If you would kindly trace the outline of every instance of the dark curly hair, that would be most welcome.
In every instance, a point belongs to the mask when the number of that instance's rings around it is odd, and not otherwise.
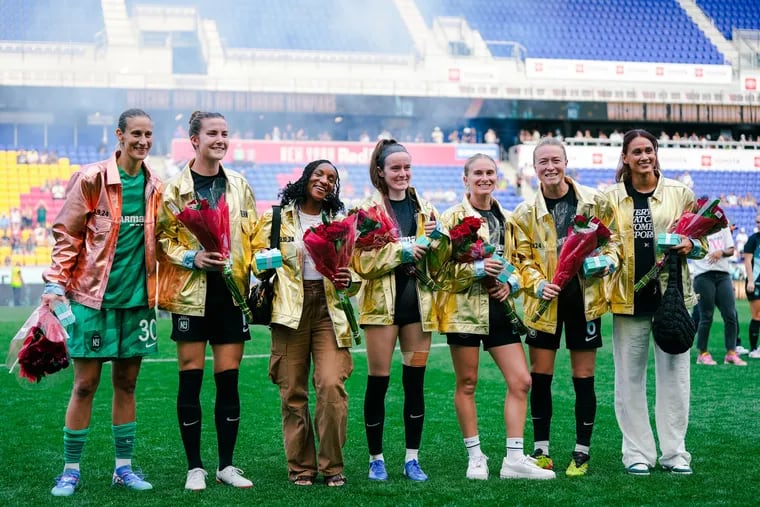
[[[285,206],[291,202],[297,205],[302,204],[306,198],[306,189],[309,179],[316,168],[323,164],[328,164],[333,167],[338,175],[333,192],[327,194],[322,202],[322,210],[329,214],[335,214],[345,210],[344,204],[340,199],[340,179],[338,169],[328,160],[320,159],[311,162],[304,167],[301,177],[295,182],[290,182],[280,191],[281,205]]]

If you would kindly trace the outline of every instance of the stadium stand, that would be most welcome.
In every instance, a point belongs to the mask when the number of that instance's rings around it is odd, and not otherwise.
[[[93,42],[97,33],[103,30],[104,24],[100,0],[36,0],[32,2],[28,0],[3,0],[0,4],[0,40],[48,42],[46,41],[65,42]]]
[[[187,7],[197,6],[202,17],[215,20],[220,34],[227,47],[290,50],[396,53],[407,54],[412,52],[412,40],[393,2],[357,2],[353,0],[322,0],[315,9],[315,3],[304,0],[293,0],[281,2],[242,2],[235,0],[203,0],[196,2],[185,0],[131,0],[127,2],[129,10],[136,4],[155,4]]]
[[[511,48],[493,42],[517,41],[526,48],[528,57],[541,58],[646,62],[724,64],[724,58],[687,15],[675,0],[614,0],[606,2],[590,2],[586,0],[550,0],[539,2],[532,0],[517,0],[506,2],[495,2],[491,0],[417,0],[417,4],[430,24],[436,16],[463,16],[473,28],[479,30],[494,56],[509,56],[502,53]]]
[[[760,3],[756,0],[734,0],[730,1],[720,0],[696,0],[696,4],[712,19],[716,26],[727,39],[733,39],[733,29],[745,29],[760,30]]]

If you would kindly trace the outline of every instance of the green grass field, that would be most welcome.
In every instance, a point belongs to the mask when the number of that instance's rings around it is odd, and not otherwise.
[[[114,451],[110,428],[110,366],[104,367],[104,378],[95,401],[90,435],[82,461],[83,487],[73,498],[57,499],[48,493],[62,467],[62,426],[70,388],[70,369],[44,389],[23,388],[14,375],[0,374],[2,424],[0,506],[74,505],[83,506],[129,505],[138,506],[205,505],[578,505],[757,505],[760,445],[757,437],[760,360],[751,360],[747,368],[724,365],[709,367],[692,365],[691,420],[687,440],[695,475],[675,477],[657,469],[650,477],[632,477],[625,474],[620,459],[621,436],[614,415],[610,316],[604,318],[605,347],[599,351],[596,380],[598,411],[591,451],[591,472],[584,478],[569,479],[563,475],[574,444],[573,394],[567,350],[559,351],[554,386],[554,413],[551,449],[559,474],[555,481],[499,480],[498,473],[506,442],[501,414],[505,385],[489,357],[483,353],[478,400],[481,443],[490,460],[491,480],[467,481],[464,477],[467,459],[453,408],[454,377],[448,350],[442,337],[436,336],[426,379],[426,419],[420,461],[431,479],[426,483],[411,483],[401,475],[404,451],[401,409],[400,356],[395,363],[387,401],[387,416],[384,453],[391,477],[388,483],[380,484],[367,481],[367,454],[362,412],[366,367],[364,350],[358,346],[354,353],[355,369],[348,383],[350,402],[348,441],[345,449],[347,486],[337,490],[320,484],[303,489],[288,483],[279,420],[279,393],[268,379],[268,330],[260,327],[247,347],[240,378],[242,421],[235,461],[256,484],[252,490],[237,490],[209,482],[208,490],[195,494],[183,491],[186,466],[176,421],[177,368],[167,320],[160,321],[160,357],[144,364],[138,384],[138,436],[134,463],[145,471],[155,490],[139,493],[110,488]],[[208,362],[204,382],[204,429],[203,454],[208,471],[216,467],[216,446],[213,425],[213,381]],[[0,316],[1,355],[5,358],[8,342],[32,309],[1,309]],[[717,315],[710,340],[714,357],[722,363],[722,322]],[[739,303],[740,333],[746,342],[748,307],[745,301]],[[532,427],[526,426],[526,450],[532,450]],[[653,386],[653,369],[650,364],[650,390]]]

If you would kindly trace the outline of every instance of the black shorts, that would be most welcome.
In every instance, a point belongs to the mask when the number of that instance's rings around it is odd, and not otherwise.
[[[748,301],[753,301],[760,300],[760,282],[759,284],[757,280],[755,283],[755,290],[752,292],[747,291],[747,283],[745,280],[745,290],[746,296]]]
[[[219,344],[240,343],[251,339],[248,325],[244,319],[241,309],[234,304],[230,292],[220,274],[216,272],[207,272],[207,290],[204,317],[176,314],[172,313],[172,332],[171,339],[178,342],[208,342],[213,345]]]
[[[401,272],[397,270],[395,275],[396,283],[396,291],[394,319],[393,324],[401,327],[405,325],[421,322],[421,318],[417,291],[416,278]]]
[[[586,322],[583,296],[580,290],[567,294],[561,292],[559,296],[557,326],[555,334],[530,329],[526,339],[527,345],[538,348],[555,350],[559,349],[563,326],[565,331],[566,348],[570,350],[589,350],[602,347],[601,328],[601,318]]]
[[[500,346],[516,343],[521,343],[521,337],[514,329],[507,316],[505,308],[505,303],[501,303],[495,299],[489,297],[489,334],[485,335],[466,333],[446,333],[448,345],[452,345],[472,347],[478,347],[482,341],[484,350]]]

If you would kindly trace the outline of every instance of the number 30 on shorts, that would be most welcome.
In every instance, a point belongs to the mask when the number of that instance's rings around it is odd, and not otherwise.
[[[140,333],[139,340],[142,342],[147,342],[150,340],[155,342],[157,339],[157,334],[156,319],[142,319],[139,323],[140,329]]]

